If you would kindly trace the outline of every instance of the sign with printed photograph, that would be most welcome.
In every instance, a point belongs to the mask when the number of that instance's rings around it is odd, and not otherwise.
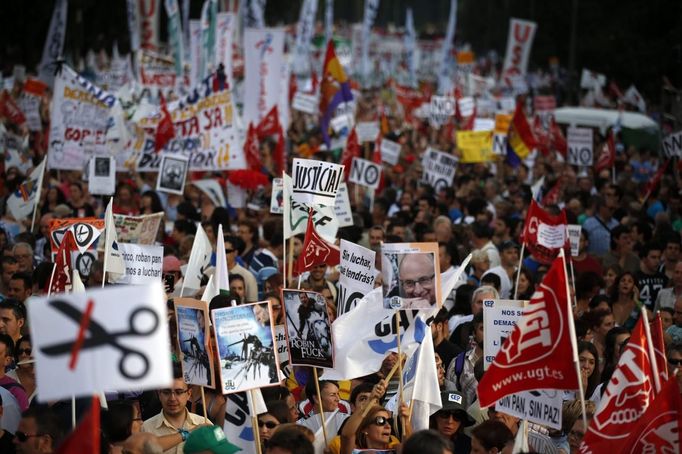
[[[440,307],[442,303],[441,279],[439,263],[439,249],[437,243],[389,243],[382,245],[382,272],[384,296],[384,304],[385,308],[402,309],[426,309]]]
[[[212,311],[216,340],[220,362],[219,366],[222,393],[225,394],[269,386],[279,385],[279,363],[276,350],[274,330],[270,305],[270,301],[216,309]]]
[[[91,194],[102,195],[110,195],[115,193],[115,184],[116,162],[113,157],[95,156],[89,161],[89,173],[88,189]]]
[[[290,360],[290,365],[333,368],[334,362],[331,329],[325,298],[320,293],[300,290],[285,290],[283,292],[283,298],[286,316],[285,321]]]
[[[160,191],[175,194],[182,195],[184,190],[185,181],[189,164],[187,159],[179,157],[163,156],[162,157],[161,167],[158,176],[156,191]]]
[[[195,385],[215,388],[213,357],[208,347],[208,342],[210,338],[208,311],[208,302],[187,298],[174,298],[178,341],[180,352],[180,359],[185,383]]]

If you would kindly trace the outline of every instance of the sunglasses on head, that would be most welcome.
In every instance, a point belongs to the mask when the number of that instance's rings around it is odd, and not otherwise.
[[[266,421],[258,420],[258,424],[259,428],[266,427],[269,429],[274,429],[278,424],[272,421]]]
[[[48,434],[28,434],[24,432],[16,431],[14,435],[18,441],[22,443],[26,442],[29,438],[43,436]]]
[[[372,424],[379,426],[383,426],[389,424],[391,424],[390,423],[389,419],[383,416],[377,416],[372,422]]]

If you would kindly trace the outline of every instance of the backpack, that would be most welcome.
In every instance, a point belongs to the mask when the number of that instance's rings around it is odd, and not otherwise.
[[[466,358],[466,351],[463,351],[456,356],[454,360],[455,363],[454,370],[456,378],[455,382],[459,390],[461,390],[460,377],[463,371],[464,366]]]

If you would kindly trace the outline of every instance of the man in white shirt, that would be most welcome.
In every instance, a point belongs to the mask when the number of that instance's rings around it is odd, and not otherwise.
[[[520,246],[516,243],[512,241],[507,241],[501,245],[500,250],[501,254],[500,255],[501,264],[488,270],[483,276],[484,277],[488,274],[492,273],[498,275],[501,281],[500,296],[503,299],[508,299],[513,297],[513,278],[519,263]]]
[[[476,222],[472,224],[471,235],[471,242],[475,249],[478,250],[484,251],[488,256],[491,268],[499,266],[501,262],[500,255],[495,245],[492,241],[493,231],[490,226],[482,222]]]

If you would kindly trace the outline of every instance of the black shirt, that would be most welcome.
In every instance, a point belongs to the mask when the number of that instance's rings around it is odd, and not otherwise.
[[[639,291],[639,300],[649,309],[653,311],[657,295],[660,290],[666,287],[668,280],[667,276],[663,273],[657,272],[653,274],[647,274],[641,271],[638,271],[635,276],[636,280],[636,284]]]
[[[443,366],[447,372],[447,370],[450,363],[462,350],[462,349],[453,343],[446,339],[434,347],[434,351],[439,355],[443,363]]]

